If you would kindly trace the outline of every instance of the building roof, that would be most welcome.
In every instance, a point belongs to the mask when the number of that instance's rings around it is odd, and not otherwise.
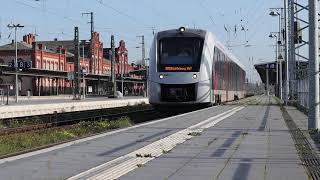
[[[30,50],[32,49],[32,45],[29,44],[23,41],[19,42],[17,42],[17,49],[20,50]],[[8,43],[10,44],[6,44],[2,46],[0,46],[0,51],[11,50],[9,51],[14,50],[15,50],[15,43]],[[44,48],[44,51],[53,53],[57,53],[56,52],[55,50],[50,48],[46,48],[45,50]],[[75,55],[71,54],[73,53],[67,52],[67,56],[69,57],[73,57]]]
[[[70,52],[74,52],[74,42],[73,40],[69,40],[61,41],[53,40],[55,41],[37,41],[37,44],[42,44],[47,47],[45,48],[48,49],[56,51],[55,50],[62,47],[63,48]]]
[[[22,50],[28,50],[32,49],[32,45],[28,44],[24,42],[17,42],[17,49]],[[0,50],[4,51],[5,50],[15,50],[15,43],[13,42],[11,43],[0,46]]]

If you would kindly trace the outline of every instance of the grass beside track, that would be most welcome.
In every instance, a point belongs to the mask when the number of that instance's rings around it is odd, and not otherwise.
[[[95,121],[84,121],[77,124],[72,125],[67,128],[62,128],[50,129],[42,131],[31,132],[15,134],[10,135],[0,136],[0,158],[4,156],[37,148],[70,140],[80,138],[86,136],[103,132],[109,130],[127,127],[132,125],[129,117],[123,117],[116,120],[108,121],[109,120]]]
[[[86,120],[84,119],[80,119],[83,118],[83,113],[88,114],[94,116],[94,112],[98,116],[102,115],[106,116],[116,114],[121,114],[125,112],[129,112],[141,110],[145,110],[150,109],[150,105],[143,103],[139,104],[137,104],[133,106],[127,106],[115,108],[102,109],[98,110],[92,110],[77,112],[66,112],[66,114],[63,113],[43,115],[28,117],[11,118],[7,119],[0,119],[0,131],[1,129],[12,128],[16,128],[34,125],[36,125],[48,123],[62,123],[69,120],[70,122],[70,119],[65,119],[65,117],[70,118],[74,118],[81,120]],[[86,118],[90,120],[90,117]]]

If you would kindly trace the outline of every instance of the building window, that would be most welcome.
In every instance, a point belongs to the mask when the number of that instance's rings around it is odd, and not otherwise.
[[[4,65],[5,63],[3,59],[0,59],[0,65]]]

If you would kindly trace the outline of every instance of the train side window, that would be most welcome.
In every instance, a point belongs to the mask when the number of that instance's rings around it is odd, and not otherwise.
[[[215,81],[216,83],[216,77],[217,79],[216,73],[217,69],[216,68],[216,63],[218,59],[217,53],[217,49],[215,46],[213,54],[212,67],[212,87],[213,89],[217,89],[216,85]]]
[[[223,89],[223,55],[221,51],[220,50],[220,54],[219,69],[219,74],[220,72],[219,77],[219,81],[220,85],[219,83],[220,89]]]
[[[231,79],[231,84],[233,92],[234,90],[234,65],[232,62],[231,70],[232,69],[231,76],[232,78]]]
[[[233,62],[232,64],[232,86],[233,92],[235,89],[235,67]]]

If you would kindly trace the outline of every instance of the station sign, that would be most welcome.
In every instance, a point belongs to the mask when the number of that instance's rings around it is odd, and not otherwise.
[[[273,64],[268,64],[266,65],[266,69],[276,69],[276,64],[272,63]]]
[[[93,91],[93,90],[92,86],[88,86],[88,93],[92,93]]]
[[[12,61],[8,63],[8,66],[12,68],[18,67],[16,68],[23,69],[28,69],[32,68],[32,61],[18,61],[16,67],[14,62],[15,61]]]
[[[68,75],[68,80],[74,80],[74,72],[68,72],[67,77]]]

